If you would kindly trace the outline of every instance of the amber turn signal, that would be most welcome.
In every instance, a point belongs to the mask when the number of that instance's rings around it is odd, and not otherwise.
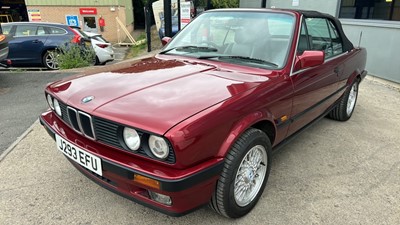
[[[160,182],[156,180],[150,178],[137,174],[135,174],[134,177],[134,181],[138,183],[142,184],[146,186],[158,189],[160,189]]]

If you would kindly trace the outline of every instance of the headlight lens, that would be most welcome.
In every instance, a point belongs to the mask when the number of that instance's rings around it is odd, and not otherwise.
[[[51,109],[54,110],[53,100],[52,99],[51,95],[47,94],[47,101]]]
[[[61,117],[62,115],[61,109],[59,104],[58,100],[54,98],[53,102],[54,108],[57,114]]]
[[[153,135],[152,134],[149,138],[149,146],[152,153],[158,158],[163,159],[167,158],[167,157],[169,153],[169,147],[167,143],[164,138]]]
[[[131,128],[125,127],[123,131],[123,137],[124,141],[128,148],[134,151],[138,150],[140,146],[140,137],[136,130],[135,130]]]

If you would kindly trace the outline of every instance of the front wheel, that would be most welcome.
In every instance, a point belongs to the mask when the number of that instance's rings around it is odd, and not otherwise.
[[[59,68],[58,59],[58,55],[59,55],[56,51],[52,50],[47,50],[43,57],[43,62],[44,66],[48,68],[49,69],[54,70],[58,70]]]
[[[265,133],[257,129],[251,128],[240,136],[226,156],[223,170],[217,183],[216,189],[209,204],[212,209],[223,216],[231,218],[237,218],[245,215],[251,211],[258,201],[262,194],[268,178],[270,170],[271,154],[271,144],[269,139]]]
[[[342,121],[347,121],[352,115],[356,105],[358,94],[359,84],[360,80],[357,78],[352,84],[346,91],[342,97],[338,105],[329,113],[329,117],[335,120]]]

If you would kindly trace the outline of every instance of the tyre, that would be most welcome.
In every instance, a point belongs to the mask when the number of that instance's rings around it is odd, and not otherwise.
[[[329,113],[329,117],[335,120],[342,121],[347,121],[352,115],[356,105],[358,94],[359,83],[360,81],[359,79],[355,79],[355,80],[352,84],[346,91],[342,97],[338,105]]]
[[[95,60],[94,66],[95,65],[100,65],[100,62],[98,57],[96,55]]]
[[[249,213],[256,204],[262,194],[268,178],[270,170],[271,158],[271,144],[269,139],[265,133],[258,129],[250,128],[240,136],[230,150],[225,159],[224,167],[216,186],[216,190],[213,194],[209,204],[212,209],[218,213],[226,217],[233,218],[241,217]]]
[[[43,65],[49,69],[53,70],[57,70],[59,69],[58,60],[58,53],[56,51],[52,50],[47,50],[43,57]]]

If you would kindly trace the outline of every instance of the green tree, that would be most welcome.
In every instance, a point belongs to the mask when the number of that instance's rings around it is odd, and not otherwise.
[[[239,0],[211,0],[211,2],[214,8],[238,8],[239,6]]]

